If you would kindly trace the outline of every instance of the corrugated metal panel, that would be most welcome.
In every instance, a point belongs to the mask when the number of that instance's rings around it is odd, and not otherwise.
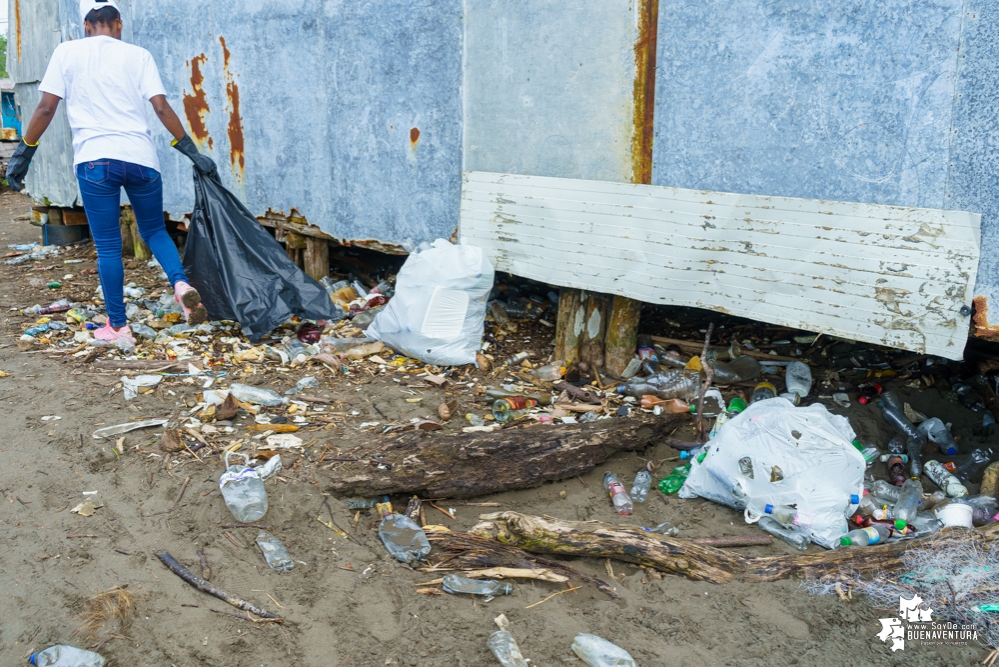
[[[462,45],[461,0],[397,0],[345,2],[338,0],[213,0],[175,0],[168,3],[124,2],[125,40],[149,49],[158,63],[170,103],[186,123],[190,132],[218,162],[224,182],[259,216],[271,209],[289,214],[293,209],[334,238],[398,243],[427,241],[452,235],[458,223],[461,159],[461,79]],[[165,182],[165,207],[176,218],[191,210],[194,201],[190,162],[169,147],[169,137],[156,121],[152,122]],[[39,75],[58,40],[83,37],[77,0],[43,0],[53,11],[45,18],[57,37],[54,42],[24,40]],[[27,182],[33,197],[54,199],[77,186],[63,155],[47,170],[48,154],[40,152]],[[30,4],[41,0],[12,0],[11,7]],[[33,111],[28,99],[21,104],[26,117]]]
[[[465,0],[465,169],[619,181],[632,181],[632,144],[634,128],[635,46],[638,36],[639,11],[635,0],[580,0],[576,2],[481,0]]]
[[[560,285],[621,295],[647,302],[699,307],[778,324],[957,359],[962,358],[970,319],[959,312],[971,299],[979,258],[979,215],[973,213],[688,190],[661,187],[478,172],[465,173],[461,219],[461,242],[484,247],[499,270]]]

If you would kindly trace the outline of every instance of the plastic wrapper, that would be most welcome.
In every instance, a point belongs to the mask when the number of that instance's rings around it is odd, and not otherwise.
[[[267,231],[235,196],[223,187],[216,176],[205,176],[195,171],[195,207],[183,259],[183,265],[192,285],[197,288],[212,320],[239,320],[243,332],[253,343],[296,314],[303,319],[337,321],[346,314],[334,305],[323,287],[303,272],[287,255],[284,249]]]

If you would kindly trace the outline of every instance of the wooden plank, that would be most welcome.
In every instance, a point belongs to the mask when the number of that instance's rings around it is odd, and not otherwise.
[[[558,317],[556,327],[554,358],[563,361],[568,365],[579,358],[579,336],[581,332],[582,315],[578,316],[580,323],[580,328],[576,328],[576,322],[580,307],[581,292],[577,289],[565,288],[560,290]]]
[[[611,373],[620,377],[636,353],[638,331],[642,302],[620,296],[612,296],[605,336],[604,355],[604,366]]]
[[[304,256],[304,269],[307,274],[314,279],[318,280],[329,275],[329,246],[326,240],[319,239],[312,237],[305,237],[306,245]]]
[[[962,355],[970,321],[960,310],[970,304],[978,266],[980,215],[974,213],[688,190],[643,185],[476,172],[465,175],[461,220],[461,242],[482,246],[498,270],[559,285],[657,303],[705,308],[781,325],[958,359]]]

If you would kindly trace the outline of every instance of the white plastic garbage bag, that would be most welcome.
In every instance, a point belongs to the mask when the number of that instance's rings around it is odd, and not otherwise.
[[[813,542],[829,548],[838,546],[840,537],[847,532],[847,519],[856,509],[852,496],[860,497],[863,492],[863,477],[866,465],[863,456],[851,443],[855,436],[847,418],[829,413],[824,406],[795,407],[784,398],[774,398],[752,404],[742,413],[725,424],[717,436],[708,443],[707,454],[701,463],[693,462],[691,471],[681,492],[686,495],[691,493],[745,511],[746,522],[754,522],[765,513],[767,505],[796,507],[801,520],[795,528],[807,534]]]
[[[454,244],[439,238],[430,248],[410,255],[398,275],[395,294],[383,311],[377,315],[367,331],[367,335],[424,362],[436,365],[458,365],[474,363],[482,340],[487,297],[493,285],[494,269],[480,247]]]

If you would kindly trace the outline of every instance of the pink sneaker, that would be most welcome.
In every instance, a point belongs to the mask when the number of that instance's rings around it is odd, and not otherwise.
[[[207,321],[208,317],[207,311],[201,302],[201,297],[197,290],[187,283],[182,281],[178,281],[175,286],[175,301],[181,304],[187,323],[192,326],[196,326]]]
[[[105,326],[94,331],[94,339],[118,344],[118,340],[126,343],[126,348],[130,342],[131,347],[136,345],[136,341],[131,332],[130,328],[127,324],[116,331],[108,321]]]

